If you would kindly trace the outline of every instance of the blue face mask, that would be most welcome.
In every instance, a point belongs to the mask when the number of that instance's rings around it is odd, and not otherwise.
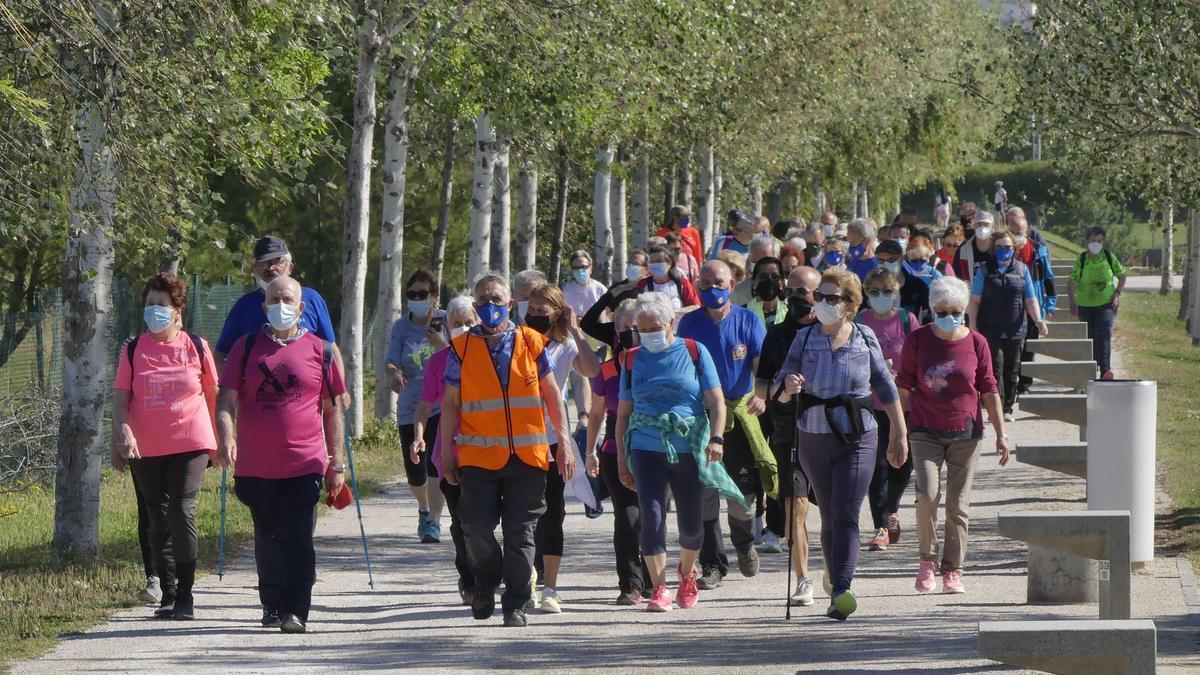
[[[163,332],[174,323],[174,315],[173,310],[169,307],[158,305],[149,305],[144,308],[143,318],[150,332],[155,334]]]
[[[572,270],[573,277],[575,281],[581,284],[586,284],[590,277],[590,270],[587,268],[581,268]]]
[[[659,353],[665,350],[670,344],[667,338],[665,329],[664,331],[644,332],[639,332],[640,344],[652,353]]]
[[[965,314],[950,314],[943,317],[935,317],[933,324],[939,329],[945,332],[951,332],[964,323],[965,319]]]
[[[866,245],[859,245],[857,246],[851,246],[849,250],[851,256],[855,258],[861,259],[866,252]]]
[[[869,296],[868,301],[872,309],[876,312],[882,314],[889,312],[895,305],[895,294],[881,295],[876,296]]]
[[[706,308],[713,309],[719,309],[726,305],[732,292],[728,289],[722,289],[714,287],[710,288],[700,291],[699,295],[702,303]]]
[[[1015,253],[1014,249],[1008,248],[997,248],[995,251],[995,257],[998,262],[1004,264],[1010,262],[1014,257]]]
[[[415,317],[423,317],[429,315],[430,305],[430,301],[426,300],[408,300],[408,309],[411,315]]]
[[[686,228],[690,226],[690,219],[688,218],[683,218],[680,222],[679,224],[681,228]]]
[[[477,314],[480,318],[482,325],[490,329],[496,328],[503,324],[509,317],[509,309],[507,305],[503,305],[488,303],[476,308]]]
[[[828,266],[835,267],[841,265],[844,261],[844,254],[840,252],[826,252],[824,255],[824,261]]]
[[[927,261],[923,259],[918,259],[914,260],[909,260],[908,263],[909,267],[916,273],[920,273],[924,271],[927,265]]]

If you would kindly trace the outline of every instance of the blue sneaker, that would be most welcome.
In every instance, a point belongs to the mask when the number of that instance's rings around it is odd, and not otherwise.
[[[439,527],[435,522],[430,519],[428,511],[418,511],[419,521],[417,530],[417,534],[422,543],[436,543],[440,540],[435,535],[434,527]]]
[[[603,502],[598,502],[598,506],[594,509],[586,505],[585,506],[585,516],[589,519],[596,519],[602,516],[604,512]]]

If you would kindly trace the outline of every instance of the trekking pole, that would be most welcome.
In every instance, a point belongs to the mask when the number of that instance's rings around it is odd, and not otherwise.
[[[786,620],[791,620],[791,605],[790,600],[793,565],[793,552],[795,532],[795,520],[797,516],[795,509],[796,495],[790,495],[785,506],[785,514],[788,520],[787,526],[788,532],[788,552],[787,597],[785,601],[786,608],[785,615]],[[793,419],[792,423],[793,443],[790,452],[791,464],[789,473],[793,473],[798,462],[799,431],[798,427],[799,419],[799,395],[793,398]],[[780,476],[781,488],[784,477]],[[791,476],[787,476],[787,480],[792,481]]]
[[[373,573],[363,520],[361,502],[359,496],[359,490],[357,482],[350,435],[349,425],[344,424],[345,436],[345,448],[350,476],[352,490],[355,502],[360,530],[360,534],[368,575],[369,587],[373,589]]]
[[[228,468],[222,468],[221,476],[220,495],[220,515],[218,553],[218,574],[219,580],[223,580],[223,576],[225,572],[225,548],[226,528]]]

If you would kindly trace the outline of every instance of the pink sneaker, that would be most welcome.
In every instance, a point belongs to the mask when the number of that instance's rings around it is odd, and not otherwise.
[[[921,593],[929,593],[934,591],[935,587],[936,563],[932,561],[921,560],[920,562],[915,584],[916,590]]]
[[[699,591],[695,566],[685,575],[681,568],[677,568],[680,577],[679,586],[676,595],[676,601],[681,609],[689,609],[693,607],[697,604],[698,600]]]
[[[653,594],[647,605],[646,612],[669,612],[672,608],[672,597],[665,584],[661,584],[655,587]]]
[[[962,581],[962,575],[960,570],[956,570],[943,573],[943,593],[950,594],[960,594],[965,593],[965,587]]]

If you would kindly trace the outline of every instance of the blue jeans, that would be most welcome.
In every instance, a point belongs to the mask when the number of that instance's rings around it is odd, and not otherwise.
[[[641,525],[640,539],[642,553],[646,556],[662,554],[666,552],[666,491],[669,484],[674,498],[680,547],[691,550],[699,550],[704,540],[702,494],[703,490],[696,461],[690,453],[680,453],[676,464],[669,463],[667,453],[633,449],[632,454],[632,472],[637,488]]]

